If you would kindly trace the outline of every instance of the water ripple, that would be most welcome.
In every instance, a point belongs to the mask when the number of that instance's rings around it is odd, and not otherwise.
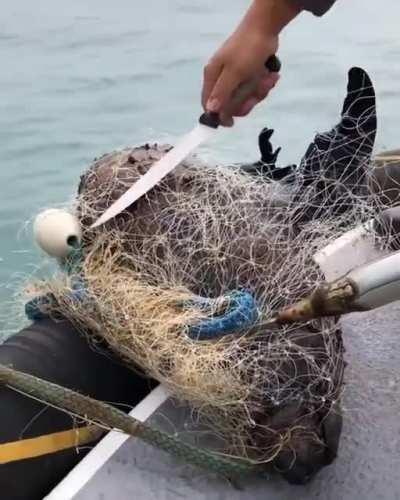
[[[32,261],[31,256],[14,254],[13,250],[21,248],[33,249],[30,236],[16,238],[25,221],[41,207],[62,202],[75,191],[80,174],[93,157],[122,146],[162,138],[171,142],[191,128],[199,113],[202,67],[215,48],[233,28],[249,3],[245,0],[171,0],[122,1],[116,6],[111,2],[90,0],[69,2],[36,1],[34,17],[31,0],[8,0],[2,4],[0,42],[2,69],[0,76],[0,196],[2,201],[0,223],[0,255],[4,261],[0,267],[0,285]],[[326,130],[336,122],[345,90],[348,68],[352,65],[366,65],[376,83],[380,114],[380,141],[388,148],[398,147],[398,113],[399,99],[396,91],[399,68],[400,45],[397,24],[400,14],[400,3],[396,0],[385,0],[385,9],[377,8],[377,0],[353,0],[340,5],[321,21],[304,15],[282,39],[280,52],[284,66],[280,85],[266,105],[258,107],[253,115],[203,149],[209,157],[232,162],[258,158],[257,137],[259,130],[266,125],[275,128],[275,144],[283,146],[280,160],[282,164],[298,161],[316,129]]]
[[[200,63],[201,59],[198,57],[178,57],[162,64],[162,68],[167,69],[178,69],[184,66],[193,66],[193,64]]]
[[[72,40],[70,39],[58,41],[50,40],[48,42],[52,51],[63,51],[67,52],[76,51],[80,52],[86,49],[93,48],[97,50],[104,48],[109,49],[115,47],[119,47],[126,42],[130,42],[132,41],[136,44],[138,44],[140,38],[148,34],[148,31],[144,29],[135,29],[119,33],[111,33],[89,34],[86,36],[81,36],[77,39]]]

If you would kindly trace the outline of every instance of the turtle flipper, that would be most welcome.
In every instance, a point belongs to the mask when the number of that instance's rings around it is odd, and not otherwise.
[[[333,215],[341,215],[351,208],[354,195],[362,195],[368,192],[366,175],[370,166],[377,128],[375,92],[371,81],[367,73],[360,68],[353,68],[349,71],[348,78],[347,94],[343,105],[340,122],[329,132],[316,135],[313,141],[309,146],[300,164],[299,171],[299,184],[296,200],[302,199],[304,202],[301,220],[309,220],[324,214],[328,210]]]
[[[261,159],[257,162],[249,165],[242,166],[241,169],[250,174],[260,175],[267,179],[278,181],[285,180],[289,180],[296,168],[295,164],[284,167],[277,167],[276,163],[282,147],[279,147],[274,150],[271,140],[274,130],[266,127],[260,132],[258,139],[258,143],[261,155]]]

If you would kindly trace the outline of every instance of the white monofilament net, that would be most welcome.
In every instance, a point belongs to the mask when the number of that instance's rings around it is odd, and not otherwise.
[[[372,172],[371,156],[376,126],[374,93],[368,76],[354,68],[340,124],[328,133],[317,136],[300,165],[280,181],[272,179],[280,171],[266,162],[244,167],[205,165],[195,158],[187,160],[161,183],[120,217],[95,231],[89,225],[166,150],[159,145],[145,146],[106,155],[96,162],[82,178],[77,208],[84,230],[83,258],[78,273],[87,291],[87,298],[79,303],[70,299],[70,286],[77,276],[61,277],[44,285],[57,297],[57,309],[86,331],[106,339],[110,346],[129,363],[166,385],[177,398],[190,404],[195,415],[222,437],[231,453],[269,461],[285,446],[294,446],[295,431],[314,433],[315,439],[320,439],[317,429],[321,419],[340,398],[344,365],[341,335],[336,322],[330,318],[301,325],[266,327],[265,322],[281,307],[295,302],[314,289],[323,278],[313,259],[314,254],[346,231],[373,217],[386,203],[371,187]],[[187,334],[189,327],[218,312],[218,301],[207,312],[196,303],[197,297],[218,298],[242,289],[248,290],[256,300],[260,314],[255,325],[213,341],[192,340]]]

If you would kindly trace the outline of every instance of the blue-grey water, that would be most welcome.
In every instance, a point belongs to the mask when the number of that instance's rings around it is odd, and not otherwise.
[[[203,64],[233,28],[248,4],[249,0],[113,0],[70,0],[66,2],[50,0],[2,0],[0,12],[0,318],[12,316],[10,302],[22,279],[29,274],[40,261],[40,255],[34,246],[27,222],[42,208],[65,202],[75,192],[80,174],[94,157],[117,147],[155,139],[174,140],[193,126],[200,112],[199,98]],[[400,62],[400,39],[398,32],[400,5],[397,0],[340,0],[327,16],[319,20],[306,13],[288,28],[281,40],[280,54],[284,64],[281,82],[269,100],[252,114],[203,149],[203,155],[225,161],[257,160],[257,134],[265,124],[276,129],[275,143],[283,146],[282,162],[297,162],[315,131],[328,129],[337,119],[345,89],[347,70],[353,65],[362,66],[370,72],[377,89],[379,122],[377,149],[400,146],[398,133]],[[9,323],[2,319],[0,325],[9,334]]]

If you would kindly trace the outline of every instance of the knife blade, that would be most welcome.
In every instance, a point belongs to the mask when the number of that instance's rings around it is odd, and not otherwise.
[[[215,134],[220,123],[218,113],[203,113],[200,118],[196,127],[182,138],[176,145],[159,160],[133,185],[117,200],[92,224],[91,228],[96,228],[119,214],[148,192],[156,185],[170,172],[177,166],[196,148]],[[233,99],[235,103],[243,102],[247,96],[251,94],[254,90],[256,82],[249,82],[239,87]],[[271,72],[279,72],[281,65],[280,60],[274,55],[269,58],[264,66]]]

